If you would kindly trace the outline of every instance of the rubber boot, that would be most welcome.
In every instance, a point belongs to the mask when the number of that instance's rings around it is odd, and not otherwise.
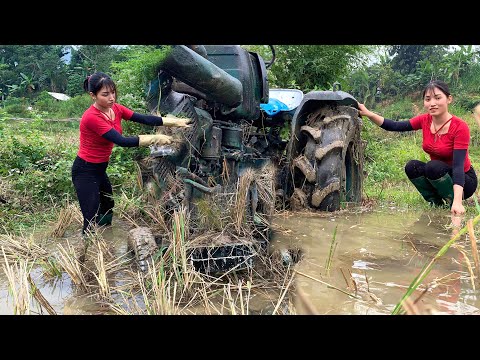
[[[440,178],[435,180],[429,180],[429,181],[436,190],[436,191],[442,198],[448,206],[449,208],[452,205],[454,196],[453,187],[453,181],[450,175],[448,173],[446,174]]]
[[[113,216],[113,213],[109,212],[111,213],[103,214],[98,214],[97,219],[97,223],[99,226],[106,225],[111,225]]]
[[[421,176],[410,180],[420,193],[426,201],[430,203],[433,206],[443,206],[444,204],[442,197],[439,194],[436,189],[425,176]]]

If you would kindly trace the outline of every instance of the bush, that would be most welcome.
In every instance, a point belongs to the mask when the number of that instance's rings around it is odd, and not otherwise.
[[[61,101],[54,98],[46,92],[41,93],[35,101],[34,108],[35,112],[41,114],[41,116],[55,119],[70,118],[80,118],[85,110],[93,103],[89,95],[85,93],[81,95],[73,97],[65,101]]]
[[[30,105],[29,101],[25,98],[21,97],[23,98],[8,97],[3,103],[4,107],[4,111],[9,114],[13,117],[21,117],[26,118],[30,116],[31,115],[29,110],[27,109]]]

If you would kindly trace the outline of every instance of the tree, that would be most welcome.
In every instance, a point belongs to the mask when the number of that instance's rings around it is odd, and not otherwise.
[[[403,75],[413,74],[416,71],[418,63],[423,60],[427,60],[434,64],[439,63],[446,54],[449,46],[445,45],[392,45],[388,53],[393,56],[392,63],[392,69],[399,72]]]
[[[65,54],[65,46],[61,45],[0,45],[0,88],[5,94],[9,94],[9,89],[16,89],[16,96],[33,96],[43,90],[51,90],[61,91],[65,89],[66,83],[66,65],[61,59]]]
[[[120,49],[110,45],[80,45],[71,47],[71,59],[68,71],[68,84],[67,93],[71,96],[80,95],[83,91],[83,82],[86,77],[94,72],[101,71],[106,73],[110,73],[110,67],[113,61],[118,61],[122,59]]]
[[[289,88],[298,88],[305,91],[324,89],[331,88],[333,83],[340,80],[346,75],[360,62],[365,59],[365,56],[369,51],[371,47],[362,45],[275,45],[275,60],[273,64],[269,69],[270,75],[269,79],[272,87]],[[267,55],[266,60],[270,60],[271,55]],[[265,53],[266,50],[261,50]]]

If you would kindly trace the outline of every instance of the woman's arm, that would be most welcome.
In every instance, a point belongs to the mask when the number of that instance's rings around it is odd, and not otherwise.
[[[384,117],[375,113],[374,113],[366,108],[364,104],[358,103],[359,113],[360,116],[365,116],[367,117],[373,122],[377,125],[381,127],[384,121]]]
[[[359,103],[359,116],[366,116],[374,123],[380,127],[388,131],[395,131],[400,132],[405,131],[409,131],[414,130],[409,120],[401,121],[394,121],[386,118],[367,109],[364,105]]]
[[[163,125],[163,121],[162,117],[152,115],[142,114],[141,114],[134,112],[131,118],[130,119],[131,121],[147,125],[154,126],[159,126]]]
[[[102,137],[114,143],[119,146],[124,147],[138,147],[139,145],[139,140],[138,136],[126,137],[125,137],[116,130],[112,128],[112,129],[102,135]]]
[[[465,179],[464,165],[467,149],[454,149],[453,153],[452,174],[454,198],[452,203],[451,212],[454,214],[458,214],[460,215],[465,213],[465,209],[462,202],[463,198],[463,194]]]

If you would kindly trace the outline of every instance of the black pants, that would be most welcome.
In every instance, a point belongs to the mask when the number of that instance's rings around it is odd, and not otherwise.
[[[432,180],[436,180],[448,173],[452,177],[452,167],[441,161],[437,160],[433,160],[426,163],[418,160],[410,160],[405,167],[405,171],[409,179],[413,179],[422,176]],[[464,186],[463,199],[467,199],[473,195],[477,187],[477,177],[473,165],[465,174],[465,182]]]
[[[92,163],[84,160],[77,156],[72,167],[72,180],[76,191],[83,217],[83,232],[84,234],[90,224],[96,224],[98,214],[104,215],[112,213],[114,205],[112,186],[106,173],[108,162],[98,163]]]

